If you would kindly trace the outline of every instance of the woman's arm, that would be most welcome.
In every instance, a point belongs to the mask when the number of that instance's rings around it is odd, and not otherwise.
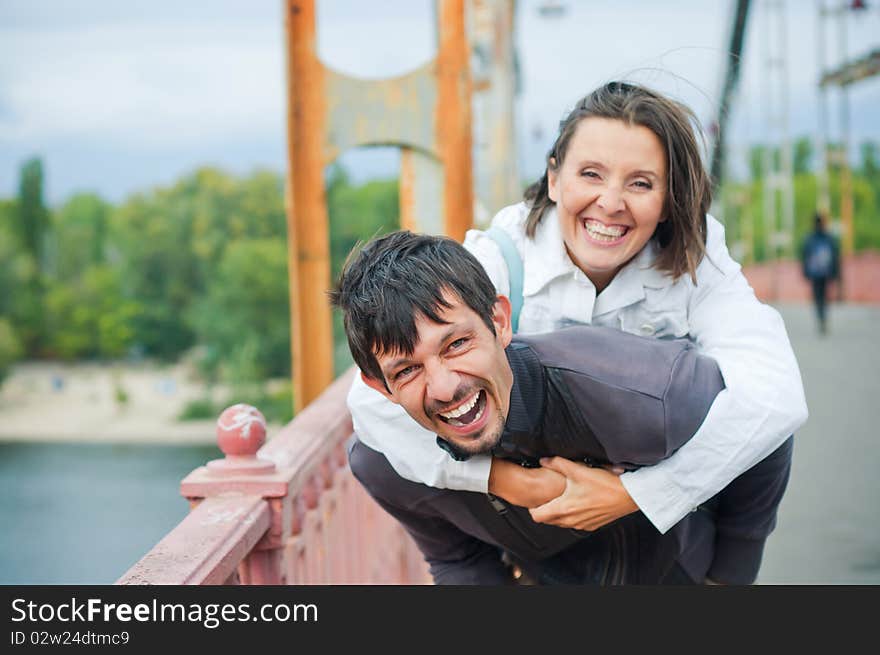
[[[807,419],[807,412],[800,372],[781,317],[774,309],[758,301],[736,263],[730,258],[723,240],[723,228],[710,217],[710,240],[707,245],[708,255],[698,268],[698,283],[692,294],[688,309],[689,333],[704,353],[718,362],[727,387],[716,398],[705,420],[693,438],[666,460],[622,475],[619,480],[631,498],[661,532],[665,532],[694,508],[720,491],[735,478],[771,453]],[[578,481],[569,477],[566,491],[550,512],[533,511],[534,518],[558,525],[582,525],[585,517],[596,515],[593,501],[578,492]],[[581,470],[580,475],[596,477],[598,473]],[[577,495],[580,500],[576,503],[564,500]],[[615,518],[614,511],[606,511],[605,515]],[[618,511],[626,506],[618,502]]]
[[[703,353],[716,359],[727,387],[716,399],[704,423],[694,437],[672,457],[655,466],[626,474],[620,479],[633,498],[661,531],[667,530],[690,510],[714,495],[739,475],[763,459],[777,448],[806,421],[807,410],[800,372],[781,317],[776,310],[759,302],[741,272],[723,274],[715,270],[698,284],[689,309],[690,333]]]

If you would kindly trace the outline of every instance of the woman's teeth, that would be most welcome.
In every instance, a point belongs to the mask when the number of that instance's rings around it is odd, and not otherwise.
[[[608,226],[598,221],[592,221],[585,219],[583,222],[584,227],[590,237],[598,241],[610,242],[618,239],[626,233],[629,228],[617,225],[612,226]]]

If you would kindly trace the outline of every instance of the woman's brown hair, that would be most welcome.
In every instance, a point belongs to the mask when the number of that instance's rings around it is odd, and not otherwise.
[[[642,86],[623,82],[610,82],[581,99],[560,125],[559,134],[547,157],[547,168],[556,172],[564,160],[570,141],[580,121],[592,117],[620,120],[630,125],[644,126],[656,134],[663,145],[667,156],[667,190],[663,210],[666,220],[658,224],[653,237],[659,248],[655,267],[677,279],[687,272],[696,284],[696,269],[705,253],[706,233],[706,214],[711,203],[711,189],[709,179],[702,161],[694,128],[698,123],[692,111],[684,105]],[[530,207],[525,233],[533,238],[537,227],[549,208],[555,205],[548,194],[548,174],[546,169],[542,178],[526,189],[524,196]]]

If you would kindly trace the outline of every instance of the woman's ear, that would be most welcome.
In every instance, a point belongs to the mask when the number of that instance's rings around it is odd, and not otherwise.
[[[558,192],[557,188],[558,178],[558,169],[555,158],[551,157],[548,160],[548,164],[546,172],[548,188],[548,197],[554,202],[558,202]]]

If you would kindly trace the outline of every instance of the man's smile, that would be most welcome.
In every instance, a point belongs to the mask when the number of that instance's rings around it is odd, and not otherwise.
[[[456,407],[445,412],[438,412],[437,415],[440,420],[454,427],[467,427],[481,419],[486,407],[486,395],[484,390],[478,390]]]

